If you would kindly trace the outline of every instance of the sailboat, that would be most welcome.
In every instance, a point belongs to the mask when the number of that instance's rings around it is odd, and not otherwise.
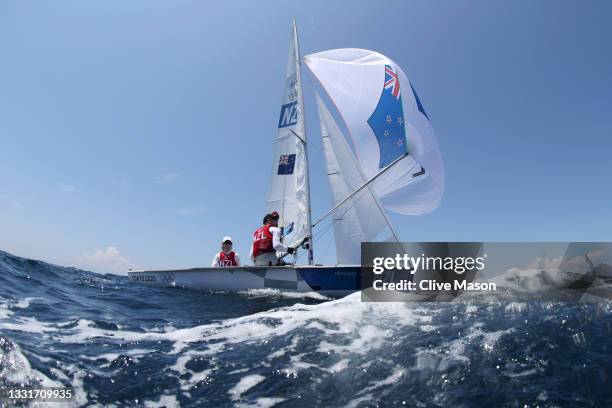
[[[387,211],[412,215],[428,213],[438,207],[444,191],[444,168],[438,144],[427,114],[414,88],[400,67],[392,60],[377,52],[361,49],[334,49],[300,57],[297,28],[293,20],[284,92],[274,146],[270,192],[267,203],[268,212],[279,212],[284,245],[298,249],[289,265],[277,266],[207,267],[175,270],[129,270],[129,280],[153,286],[181,287],[199,290],[239,291],[268,288],[286,291],[316,292],[329,296],[342,296],[360,290],[360,251],[362,242],[381,241],[399,242],[399,237],[390,222]],[[323,150],[332,199],[331,208],[314,222],[311,216],[308,148],[308,141],[305,123],[302,76],[304,66],[312,74],[319,115]],[[330,220],[333,227],[336,249],[337,265],[315,265],[313,229]],[[307,264],[299,265],[297,255],[306,254]]]

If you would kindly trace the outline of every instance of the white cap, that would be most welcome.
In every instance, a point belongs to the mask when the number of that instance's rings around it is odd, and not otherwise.
[[[228,236],[226,236],[222,239],[221,243],[226,243],[224,242],[229,241],[233,243],[232,238]]]

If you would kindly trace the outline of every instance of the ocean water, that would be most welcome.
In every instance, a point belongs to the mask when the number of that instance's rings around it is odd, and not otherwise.
[[[315,294],[297,294],[274,291],[253,291],[242,293],[204,293],[178,289],[156,289],[129,283],[126,277],[103,275],[21,258],[0,251],[0,389],[17,386],[73,386],[76,397],[67,404],[52,403],[47,406],[118,406],[175,407],[225,406],[290,407],[340,406],[357,407],[417,406],[421,407],[474,406],[545,407],[570,406],[612,406],[612,305],[608,303],[500,302],[464,303],[362,303],[358,294],[334,300]]]

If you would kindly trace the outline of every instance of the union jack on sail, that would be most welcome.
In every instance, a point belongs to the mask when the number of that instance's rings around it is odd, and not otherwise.
[[[385,73],[391,77],[384,83],[384,89],[392,89],[392,94],[397,100],[400,95],[400,86],[397,73],[395,71],[391,66],[387,65],[385,67]]]
[[[296,158],[296,154],[289,154],[287,155],[280,155],[278,166],[277,175],[289,175],[293,174],[295,165]]]

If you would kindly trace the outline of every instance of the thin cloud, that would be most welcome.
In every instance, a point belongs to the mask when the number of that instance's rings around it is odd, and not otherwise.
[[[194,208],[186,208],[177,210],[177,214],[181,216],[190,216],[202,214],[206,212],[206,208],[204,207],[198,207]]]
[[[66,193],[73,193],[79,190],[77,188],[73,185],[63,185],[60,187],[60,191]]]
[[[162,184],[171,183],[176,181],[182,177],[181,174],[177,173],[169,173],[161,175],[155,180],[155,183]]]
[[[80,267],[84,269],[91,270],[96,272],[120,274],[125,275],[129,269],[131,269],[133,265],[128,259],[124,257],[116,247],[111,245],[101,249],[97,249],[93,254],[84,254],[78,258],[77,262]]]

